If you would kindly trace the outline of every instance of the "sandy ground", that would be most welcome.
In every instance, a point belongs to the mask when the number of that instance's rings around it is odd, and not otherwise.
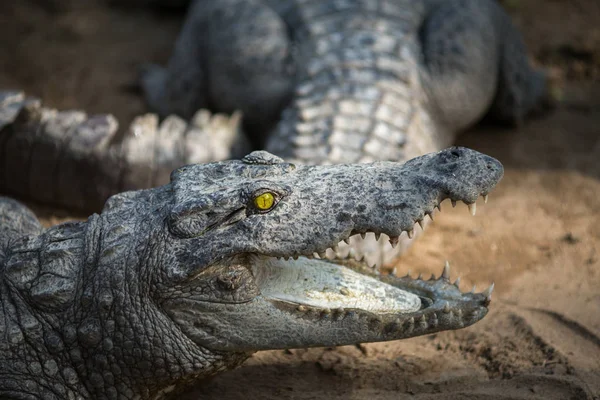
[[[493,280],[496,285],[491,311],[483,321],[467,329],[403,341],[336,348],[261,352],[240,367],[199,386],[187,399],[520,399],[600,399],[600,3],[595,0],[508,0],[504,2],[522,30],[536,62],[551,71],[559,101],[556,110],[517,129],[479,127],[464,135],[458,144],[478,149],[502,160],[507,174],[486,205],[478,204],[477,217],[471,217],[464,205],[452,210],[449,202],[417,244],[397,264],[400,273],[439,273],[446,258],[453,265],[453,276],[461,275],[463,291],[476,284],[481,290]],[[91,112],[114,112],[123,122],[144,111],[144,104],[132,87],[139,64],[145,61],[165,61],[178,29],[180,16],[125,10],[110,10],[89,4],[60,12],[40,6],[44,0],[0,3],[0,88],[21,88],[58,108],[83,108]],[[48,225],[69,216],[69,211],[38,208]]]

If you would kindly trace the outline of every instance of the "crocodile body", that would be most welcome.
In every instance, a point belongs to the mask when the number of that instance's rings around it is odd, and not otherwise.
[[[90,216],[86,222],[68,222],[43,231],[34,215],[17,201],[0,197],[0,298],[3,307],[0,322],[0,397],[11,399],[157,399],[176,392],[201,379],[233,367],[258,350],[337,345],[398,339],[468,326],[486,316],[492,288],[480,293],[463,293],[449,281],[447,267],[438,279],[425,280],[376,274],[359,264],[352,266],[312,257],[358,233],[385,233],[394,240],[446,199],[473,204],[481,194],[485,197],[503,175],[502,165],[492,158],[464,148],[452,148],[402,163],[384,162],[322,166],[294,165],[266,152],[253,152],[241,160],[191,165],[174,170],[169,184],[157,188],[121,193],[110,198],[101,213]]]

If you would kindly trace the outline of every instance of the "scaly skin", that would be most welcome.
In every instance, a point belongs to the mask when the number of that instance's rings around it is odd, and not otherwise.
[[[43,231],[30,212],[14,200],[0,198],[1,298],[3,315],[0,324],[0,397],[16,399],[154,399],[173,393],[202,378],[235,367],[256,350],[317,346],[329,346],[398,339],[468,326],[486,316],[492,288],[480,294],[462,293],[448,281],[447,268],[439,279],[426,281],[390,276],[368,276],[360,265],[354,270],[313,256],[356,234],[367,232],[384,233],[395,239],[447,198],[471,204],[494,187],[504,172],[499,161],[465,148],[452,148],[402,163],[386,162],[324,166],[292,165],[266,152],[253,152],[242,160],[181,167],[172,173],[170,183],[159,188],[121,193],[110,198],[100,215],[94,214],[85,222],[69,222]]]

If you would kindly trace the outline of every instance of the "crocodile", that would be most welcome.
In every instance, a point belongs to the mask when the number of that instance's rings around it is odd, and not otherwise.
[[[223,112],[242,111],[252,141],[284,159],[312,164],[388,160],[404,160],[452,145],[457,134],[487,115],[502,121],[518,123],[529,113],[546,104],[546,75],[530,67],[522,38],[496,0],[225,0],[219,2],[196,0],[191,5],[167,68],[149,64],[143,69],[142,84],[150,107],[161,115],[174,114],[187,118],[201,107]]]
[[[463,293],[449,278],[449,266],[445,266],[439,278],[424,279],[374,273],[369,267],[351,260],[328,260],[317,256],[354,235],[386,233],[394,241],[447,198],[473,205],[479,196],[487,196],[504,174],[499,161],[470,149],[455,147],[400,163],[383,161],[371,163],[308,166],[291,164],[265,151],[254,151],[242,159],[184,166],[173,171],[168,184],[156,188],[120,193],[109,198],[100,214],[94,214],[85,221],[68,222],[43,230],[34,214],[16,200],[0,197],[0,298],[4,315],[0,322],[0,397],[4,399],[154,399],[170,396],[207,377],[236,366],[258,350],[341,345],[394,340],[469,326],[487,315],[493,286],[480,293]]]

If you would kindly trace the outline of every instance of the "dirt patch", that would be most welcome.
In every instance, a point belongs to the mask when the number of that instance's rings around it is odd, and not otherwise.
[[[452,278],[461,275],[463,291],[475,284],[481,289],[493,280],[497,288],[489,316],[471,328],[398,342],[335,348],[260,352],[236,370],[219,376],[201,386],[185,398],[254,399],[585,399],[600,398],[600,171],[600,4],[595,0],[508,0],[503,1],[515,18],[537,63],[547,68],[556,81],[559,103],[552,113],[515,129],[479,127],[461,137],[459,144],[478,149],[502,160],[507,174],[486,205],[479,203],[477,217],[471,218],[465,206],[454,209],[445,203],[435,222],[397,266],[400,273],[439,273],[446,258],[453,266]],[[146,110],[133,86],[140,63],[166,60],[178,29],[180,17],[141,10],[109,9],[91,2],[61,11],[40,7],[42,0],[0,3],[0,87],[23,89],[54,107],[85,109],[90,112],[112,112],[125,122]],[[35,207],[49,225],[73,216],[69,212]]]

